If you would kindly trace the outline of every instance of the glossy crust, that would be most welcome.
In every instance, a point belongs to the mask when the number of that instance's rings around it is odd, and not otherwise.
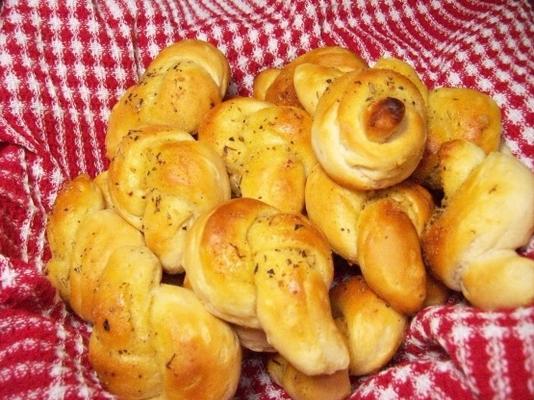
[[[106,152],[108,159],[112,158],[122,138],[131,131],[147,125],[167,125],[192,133],[196,131],[201,120],[207,111],[222,101],[227,89],[230,75],[229,65],[223,54],[211,44],[198,40],[184,40],[173,44],[162,50],[147,68],[139,82],[128,89],[121,97],[113,108],[109,119],[106,140]]]
[[[368,203],[362,212],[358,221],[358,236],[357,241],[359,266],[366,281],[372,290],[399,312],[408,315],[414,314],[421,308],[426,297],[426,272],[421,253],[419,237],[415,228],[410,219],[394,200],[387,198],[381,198]]]
[[[455,181],[453,193],[445,193],[445,208],[433,220],[426,231],[423,240],[424,255],[434,274],[450,288],[462,291],[473,305],[486,309],[516,307],[531,304],[534,300],[534,263],[515,254],[515,250],[528,242],[534,231],[534,175],[521,162],[509,155],[493,151],[477,165],[468,164],[469,173],[462,183]],[[463,162],[463,157],[454,157],[455,149],[465,154],[466,147],[472,147],[475,154],[480,152],[475,145],[460,141],[450,142],[443,152],[443,168],[461,169],[453,164]]]
[[[156,397],[170,399],[231,399],[236,390],[241,366],[241,350],[236,336],[228,325],[209,314],[190,290],[175,286],[160,285],[161,267],[156,257],[145,247],[122,247],[113,254],[102,276],[102,282],[96,294],[95,324],[89,345],[89,358],[105,387],[121,398],[140,399]]]
[[[302,64],[313,64],[336,69],[343,72],[361,70],[367,67],[366,63],[359,56],[347,49],[335,46],[314,49],[301,55],[284,67],[268,89],[265,96],[265,100],[278,105],[301,107],[294,85],[294,74],[297,67]]]
[[[426,139],[426,109],[423,98],[416,87],[405,77],[393,71],[378,69],[369,69],[362,72],[349,72],[334,81],[319,101],[312,125],[312,146],[319,162],[330,177],[338,183],[349,188],[359,190],[369,190],[385,188],[405,180],[415,169],[422,156]]]
[[[204,143],[196,141],[187,133],[169,128],[152,126],[126,136],[123,140],[109,168],[109,186],[111,198],[117,211],[134,226],[143,231],[147,245],[160,259],[166,271],[173,273],[182,271],[182,261],[183,243],[186,232],[201,213],[230,198],[230,188],[224,163],[211,147]]]
[[[463,139],[472,142],[482,149],[486,154],[498,150],[501,143],[501,111],[493,99],[484,93],[472,89],[462,88],[439,88],[431,91],[428,98],[428,137],[423,158],[415,173],[416,178],[435,188],[440,187],[438,166],[439,162],[438,153],[441,146],[446,142],[458,139]]]
[[[302,372],[312,375],[332,373],[346,367],[348,363],[347,350],[331,316],[328,291],[333,275],[333,266],[330,249],[323,236],[301,215],[283,213],[258,200],[242,198],[224,203],[210,213],[199,219],[187,236],[184,264],[190,284],[197,295],[214,314],[230,322],[252,328],[262,328],[270,344]]]
[[[349,370],[350,374],[358,376],[372,373],[377,371],[389,362],[402,342],[407,324],[407,318],[392,308],[369,288],[361,276],[352,276],[339,283],[331,292],[331,301],[336,322],[345,336],[348,344],[350,356],[350,365]]]
[[[348,397],[351,392],[351,386],[348,371],[344,369],[329,375],[320,375],[310,376],[304,374],[292,366],[288,361],[278,354],[269,358],[267,365],[267,371],[275,383],[282,387],[293,400],[342,400]]]
[[[199,140],[213,146],[224,160],[229,174],[233,192],[238,197],[246,197],[258,199],[287,212],[300,212],[304,205],[304,188],[307,175],[316,161],[310,142],[311,119],[307,113],[295,107],[281,107],[251,98],[235,98],[224,102],[209,113],[199,129]]]

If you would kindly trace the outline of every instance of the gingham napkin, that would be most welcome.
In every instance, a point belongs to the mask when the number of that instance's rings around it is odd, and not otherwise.
[[[492,95],[503,111],[503,134],[510,149],[528,166],[534,170],[534,12],[528,1],[399,1],[395,0],[342,2],[333,0],[243,1],[205,0],[196,1],[58,0],[7,0],[0,4],[0,399],[89,399],[112,398],[99,383],[88,362],[86,348],[90,327],[67,310],[41,272],[49,256],[45,236],[46,217],[63,182],[84,171],[93,176],[107,167],[103,146],[106,124],[110,109],[126,88],[135,82],[151,59],[166,45],[184,38],[208,39],[227,55],[234,74],[229,94],[250,94],[253,77],[262,68],[281,65],[313,47],[336,44],[352,48],[371,64],[382,55],[391,55],[406,60],[415,67],[429,87],[460,86],[475,88]],[[534,306],[509,312],[481,312],[461,303],[424,309],[412,320],[405,343],[388,367],[379,373],[354,381],[353,399],[534,399]],[[281,389],[272,383],[265,372],[263,356],[246,356],[237,399],[288,399]]]

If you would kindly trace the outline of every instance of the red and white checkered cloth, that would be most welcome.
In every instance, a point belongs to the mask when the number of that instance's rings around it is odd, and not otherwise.
[[[103,146],[106,123],[112,105],[128,86],[134,83],[149,61],[166,45],[184,38],[200,38],[214,43],[227,55],[234,73],[230,93],[250,94],[254,74],[265,67],[278,66],[312,48],[335,44],[352,48],[370,63],[386,53],[411,62],[429,87],[450,86],[472,87],[491,94],[503,111],[504,138],[515,155],[534,170],[534,10],[527,0],[400,1],[396,0],[340,2],[335,0],[233,1],[218,0],[176,1],[126,0],[5,0],[0,6],[0,399],[93,399],[112,398],[100,385],[88,362],[86,348],[90,327],[66,310],[41,272],[48,256],[45,235],[46,218],[62,182],[84,171],[93,176],[107,167]],[[404,345],[387,370],[354,382],[353,399],[534,399],[534,306],[510,312],[481,312],[461,304],[427,308],[414,317]],[[247,356],[236,399],[288,399],[287,395],[268,379],[261,356]]]

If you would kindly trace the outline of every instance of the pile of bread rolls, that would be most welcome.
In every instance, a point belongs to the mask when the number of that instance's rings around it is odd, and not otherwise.
[[[383,58],[371,66],[348,49],[334,46],[311,50],[278,69],[265,69],[256,76],[252,97],[225,98],[231,71],[225,56],[210,43],[187,39],[163,49],[137,83],[126,91],[111,111],[106,139],[109,168],[93,179],[84,174],[66,183],[58,195],[48,222],[47,235],[52,256],[47,265],[47,276],[74,313],[94,325],[89,345],[89,359],[106,389],[122,398],[231,399],[237,390],[243,350],[268,353],[267,372],[295,399],[343,399],[351,394],[350,377],[374,373],[389,362],[401,344],[410,318],[423,307],[446,302],[449,289],[460,291],[473,306],[488,309],[519,307],[534,304],[534,261],[517,254],[516,249],[526,244],[534,232],[534,174],[501,146],[500,110],[489,96],[468,88],[427,88],[412,67],[399,59]],[[345,260],[353,272],[334,280],[334,257]],[[168,274],[179,276],[169,283]]]

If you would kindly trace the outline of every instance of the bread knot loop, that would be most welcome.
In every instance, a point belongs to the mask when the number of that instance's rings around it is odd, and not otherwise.
[[[367,111],[368,115],[366,123],[366,134],[369,139],[374,142],[383,143],[389,140],[403,120],[405,113],[405,107],[402,101],[393,97],[387,97],[371,104]]]

